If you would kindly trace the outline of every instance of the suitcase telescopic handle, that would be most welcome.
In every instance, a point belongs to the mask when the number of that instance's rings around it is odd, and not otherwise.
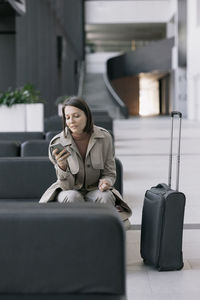
[[[172,111],[171,114],[172,119],[171,126],[171,137],[170,148],[169,163],[169,167],[168,182],[169,188],[171,188],[171,184],[172,170],[172,158],[173,144],[173,140],[174,118],[175,115],[178,115],[180,121],[179,124],[179,129],[178,146],[177,160],[176,177],[176,189],[178,192],[179,186],[179,182],[180,164],[180,151],[181,135],[181,131],[182,117],[182,113],[178,111]]]
[[[181,119],[182,117],[182,113],[178,111],[172,111],[171,114],[172,119],[175,115],[178,115]]]

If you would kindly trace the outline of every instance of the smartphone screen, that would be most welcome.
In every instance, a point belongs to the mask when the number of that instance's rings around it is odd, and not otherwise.
[[[52,145],[50,146],[51,152],[52,153],[56,148],[57,150],[57,155],[59,153],[64,149],[65,149],[63,145],[59,144],[54,144],[56,145]]]

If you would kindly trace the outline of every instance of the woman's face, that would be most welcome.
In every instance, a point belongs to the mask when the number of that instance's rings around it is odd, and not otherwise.
[[[73,106],[66,106],[64,111],[65,111],[66,124],[68,128],[73,132],[71,133],[79,134],[83,133],[84,130],[87,122],[87,118],[84,112],[78,108]]]

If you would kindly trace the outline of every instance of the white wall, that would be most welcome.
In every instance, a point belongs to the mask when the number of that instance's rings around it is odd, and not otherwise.
[[[169,0],[169,4],[168,8],[169,6],[168,11],[168,18],[171,19],[176,12],[177,10],[177,0]]]
[[[187,88],[188,118],[194,120],[200,120],[200,38],[199,40],[200,34],[200,25],[198,27],[197,21],[197,1],[200,1],[200,0],[188,0],[187,3],[188,7],[187,14],[188,12],[187,19],[188,23],[187,28]],[[199,13],[199,19],[200,17],[200,11]],[[200,8],[199,4],[198,8]],[[200,23],[200,19],[199,22]]]
[[[174,37],[177,35],[177,0],[170,0],[169,3],[169,20],[167,24],[167,38]]]
[[[150,78],[143,76],[144,77],[140,77],[139,83],[140,87],[139,108],[139,113],[141,116],[158,115],[159,113],[159,84],[157,79]]]
[[[170,18],[173,13],[174,7],[174,0],[150,1],[145,1],[142,0],[138,1],[85,1],[85,22],[89,24],[112,23],[135,23],[164,22],[168,22]]]

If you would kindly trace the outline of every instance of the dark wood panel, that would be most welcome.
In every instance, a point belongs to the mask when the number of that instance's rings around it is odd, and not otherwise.
[[[126,105],[127,106],[129,115],[139,115],[139,78],[136,76],[129,76],[131,77],[127,77],[115,79],[111,81],[112,85],[116,92]]]

